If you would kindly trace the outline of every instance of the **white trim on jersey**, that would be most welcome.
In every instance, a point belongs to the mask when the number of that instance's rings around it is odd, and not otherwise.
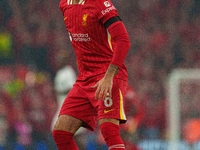
[[[67,4],[70,5],[74,4],[73,3],[73,0],[67,0]],[[84,5],[86,0],[80,0],[79,3],[79,4]]]
[[[110,146],[109,149],[110,150],[114,148],[116,149],[117,148],[121,149],[125,149],[125,148],[124,144],[118,144],[116,145]]]
[[[78,3],[83,5],[84,5],[84,4],[86,0],[82,0]]]
[[[72,4],[73,0],[67,0],[67,4],[70,5]]]

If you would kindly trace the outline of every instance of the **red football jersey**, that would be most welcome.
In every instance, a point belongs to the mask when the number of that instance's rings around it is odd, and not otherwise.
[[[72,0],[61,0],[60,5],[60,9],[62,10],[66,27],[69,33],[70,39],[76,54],[79,72],[78,81],[82,82],[83,81],[96,81],[103,77],[111,61],[113,56],[113,52],[115,49],[115,41],[113,41],[108,31],[104,26],[104,23],[108,20],[113,17],[118,16],[116,8],[113,5],[110,0],[81,0],[79,4],[72,4]],[[115,77],[126,80],[128,79],[127,70],[124,63],[119,67],[118,75]]]

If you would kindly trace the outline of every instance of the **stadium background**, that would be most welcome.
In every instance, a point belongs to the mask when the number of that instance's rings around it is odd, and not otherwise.
[[[57,108],[56,97],[54,87],[54,78],[57,71],[65,64],[71,65],[75,69],[78,75],[75,60],[75,56],[64,25],[62,13],[59,9],[59,0],[1,0],[0,3],[0,149],[20,149],[55,149],[51,134],[51,120]],[[125,61],[129,72],[129,85],[135,89],[140,106],[144,114],[136,131],[130,133],[129,142],[138,144],[140,142],[146,140],[152,140],[165,141],[169,137],[166,131],[167,125],[167,116],[166,101],[167,103],[166,83],[169,73],[176,68],[200,68],[200,0],[112,0],[127,29],[132,46]],[[191,106],[197,109],[191,115],[199,117],[198,94],[192,94],[192,87],[186,88],[194,97],[198,101]],[[91,143],[93,137],[86,140],[82,140],[87,144]],[[95,138],[99,133],[86,133]],[[147,146],[143,149],[155,150]],[[200,140],[200,136],[197,137],[193,142]],[[96,145],[103,143],[97,141]]]

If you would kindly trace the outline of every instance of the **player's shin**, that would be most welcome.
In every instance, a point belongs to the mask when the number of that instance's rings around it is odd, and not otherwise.
[[[53,130],[53,136],[56,144],[59,150],[78,150],[78,148],[73,138],[74,134],[69,132],[56,130]]]
[[[110,122],[105,122],[101,124],[100,127],[102,134],[109,148],[109,150],[125,150],[125,147],[123,142],[120,136],[119,130],[119,126]]]

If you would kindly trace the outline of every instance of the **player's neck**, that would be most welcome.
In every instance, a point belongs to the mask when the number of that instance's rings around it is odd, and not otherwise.
[[[79,4],[80,0],[73,0],[73,4]]]

